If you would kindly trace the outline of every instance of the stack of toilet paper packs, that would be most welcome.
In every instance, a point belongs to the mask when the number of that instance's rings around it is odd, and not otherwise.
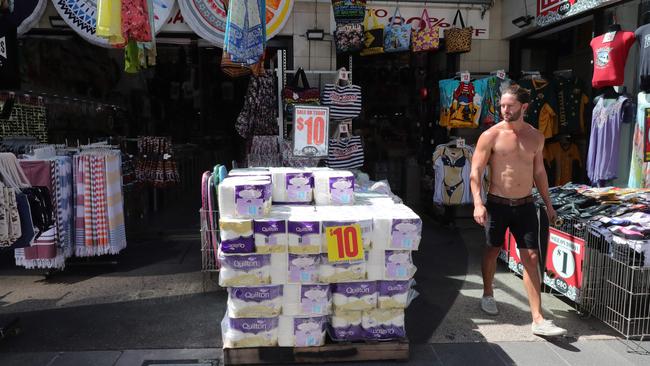
[[[322,346],[328,333],[333,341],[390,340],[405,338],[404,311],[407,306],[416,268],[412,260],[412,252],[419,247],[423,222],[410,208],[393,202],[387,195],[372,193],[354,193],[354,175],[350,172],[323,168],[301,169],[278,168],[264,169],[236,169],[217,187],[220,213],[219,284],[228,288],[227,312],[222,322],[224,348],[277,346],[290,347]],[[328,227],[349,225],[359,224],[365,256],[357,261],[329,262],[325,234]]]

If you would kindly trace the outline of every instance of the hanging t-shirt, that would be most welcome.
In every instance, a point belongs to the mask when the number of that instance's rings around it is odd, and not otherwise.
[[[644,162],[645,153],[644,149],[646,118],[646,114],[650,112],[650,94],[644,93],[638,93],[637,104],[636,122],[634,130],[633,143],[628,184],[628,188],[647,188],[650,184],[650,162]]]
[[[364,164],[364,153],[362,141],[360,136],[352,136],[348,138],[330,139],[328,149],[328,156],[326,163],[328,167],[338,169],[350,169],[361,168]]]
[[[567,78],[560,76],[556,76],[554,80],[554,87],[557,93],[557,99],[558,107],[557,111],[558,117],[558,129],[560,134],[571,134],[584,133],[585,125],[584,117],[585,113],[585,109],[589,102],[589,99],[585,93],[581,81],[575,77]]]
[[[587,161],[587,171],[590,181],[595,184],[604,181],[617,178],[619,153],[619,146],[621,123],[628,117],[626,114],[635,112],[629,110],[632,105],[626,96],[621,95],[615,100],[599,98],[593,111],[591,131]]]
[[[541,79],[524,79],[519,81],[519,85],[531,91],[531,100],[524,116],[525,121],[532,125],[544,134],[545,138],[550,138],[558,134],[557,111],[558,109],[556,96],[557,94],[551,82]]]
[[[607,42],[610,36],[606,33],[593,39],[590,44],[593,51],[594,69],[592,84],[593,88],[601,88],[609,86],[618,86],[624,84],[624,73],[627,56],[629,51],[635,40],[634,32],[620,31],[616,33],[611,41]]]
[[[546,145],[543,152],[544,158],[550,166],[555,167],[553,170],[553,174],[554,180],[550,182],[553,186],[561,186],[569,182],[573,181],[574,172],[577,172],[577,168],[582,167],[582,161],[579,150],[576,144],[563,144],[559,142],[555,142]]]
[[[503,90],[513,83],[509,78],[501,79],[495,76],[485,78],[474,81],[475,87],[480,90],[484,90],[481,112],[480,123],[487,127],[491,126],[497,123],[501,120],[500,113],[500,99]]]
[[[636,41],[639,47],[639,66],[638,70],[639,76],[639,85],[640,89],[646,92],[650,92],[650,24],[646,24],[638,28],[635,32]]]
[[[485,93],[484,84],[467,83],[452,79],[448,79],[439,81],[441,103],[441,107],[440,125],[449,128],[477,128],[480,120],[483,96]]]
[[[18,52],[17,43],[17,29],[15,25],[5,17],[0,17],[0,86],[5,89],[19,89],[19,83]]]
[[[326,84],[321,95],[321,104],[330,108],[330,120],[338,120],[356,118],[360,114],[362,107],[362,95],[360,86],[351,84],[343,86],[335,84]]]
[[[449,205],[453,205],[468,204],[473,202],[470,186],[471,161],[473,153],[473,149],[468,146],[461,148],[451,145],[440,145],[435,150],[433,156],[433,163],[435,174],[435,185],[433,201],[438,204]]]

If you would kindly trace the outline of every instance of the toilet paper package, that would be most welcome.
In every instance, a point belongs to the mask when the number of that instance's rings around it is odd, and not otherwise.
[[[372,206],[379,207],[383,209],[392,209],[395,203],[391,197],[385,194],[376,193],[372,192],[355,192],[355,205],[364,206]]]
[[[354,205],[354,175],[348,171],[314,171],[314,196],[316,205]]]
[[[310,215],[295,214],[290,217],[287,223],[288,231],[288,252],[296,254],[320,254],[322,245],[321,242],[321,223],[318,221],[313,221],[314,214]],[[312,217],[311,219],[307,219],[307,217]]]
[[[270,253],[271,261],[271,266],[270,270],[271,282],[273,284],[279,284],[283,285],[287,283],[288,275],[288,260],[287,253]]]
[[[304,170],[285,168],[276,168],[271,169],[273,189],[272,190],[272,199],[275,204],[308,204],[312,202],[313,198],[314,178],[312,173]]]
[[[242,287],[232,287],[228,288],[228,297],[227,304],[228,316],[231,318],[251,318],[274,317],[279,316],[282,310],[283,294],[284,285],[268,285],[264,286]]]
[[[404,309],[407,308],[409,292],[411,287],[412,279],[407,281],[378,281],[378,308],[383,309]]]
[[[356,224],[360,226],[361,238],[364,249],[370,249],[374,238],[373,231],[373,220],[371,215],[365,210],[356,210],[354,206],[342,208],[327,206],[323,206],[323,210],[319,210],[319,212],[324,211],[321,217],[323,218],[322,225],[322,252],[327,254],[327,242],[326,238],[327,234],[327,229],[332,227],[352,225]],[[334,209],[334,211],[330,213],[329,209]]]
[[[296,254],[288,253],[288,276],[287,283],[318,283],[319,270],[321,255],[319,254]]]
[[[321,263],[319,269],[319,281],[325,283],[337,283],[354,281],[359,280],[366,280],[367,276],[367,264],[365,259],[353,261],[330,262],[328,258],[328,254],[324,253],[321,256]]]
[[[220,183],[218,187],[218,197],[219,209],[221,217],[248,218],[253,218],[262,217],[268,214],[271,208],[271,181],[266,179],[253,179],[249,177],[243,178],[229,178]]]
[[[283,315],[289,315],[293,316],[302,315],[310,315],[314,316],[321,315],[330,315],[332,308],[332,298],[330,284],[288,284],[284,286],[283,307]]]
[[[265,177],[271,180],[271,173],[268,169],[260,168],[242,168],[238,169],[233,169],[228,173],[228,177],[236,177],[257,176]]]
[[[395,205],[391,210],[380,210],[374,217],[374,248],[381,249],[412,250],[418,250],[422,232],[422,221],[418,215],[405,205]]]
[[[329,331],[331,339],[338,341],[352,341],[363,340],[365,335],[362,326],[362,311],[335,311],[330,317],[330,322]]]
[[[340,283],[332,284],[333,307],[334,311],[355,311],[375,309],[377,305],[378,296],[377,285],[376,281],[365,281],[361,282]]]
[[[327,316],[312,317],[290,316],[279,316],[278,339],[278,343],[280,347],[308,347],[321,346],[325,344],[325,337],[327,326]]]
[[[368,311],[364,311],[362,317],[362,326],[365,339],[374,340],[392,340],[405,338],[406,334],[403,309],[375,309]]]
[[[288,239],[287,232],[287,224],[286,219],[276,218],[266,218],[264,219],[255,219],[253,222],[253,228],[255,249],[257,253],[282,253],[287,252]]]
[[[219,280],[219,285],[223,287],[244,286],[253,286],[257,285],[270,284],[271,280],[271,255],[261,254],[226,254],[219,252],[218,254],[221,265]]]
[[[278,345],[278,331],[279,321],[278,317],[260,318],[240,318],[238,319],[230,318],[226,315],[222,321],[222,335],[224,348],[266,347],[273,347]]]
[[[383,250],[374,248],[369,251],[367,271],[369,280],[407,280],[413,277],[416,271],[416,267],[412,261],[411,251],[401,250]]]
[[[221,243],[220,243],[222,252],[227,254],[238,253],[254,253],[255,249],[253,233],[253,223],[251,219],[220,218],[219,223]]]

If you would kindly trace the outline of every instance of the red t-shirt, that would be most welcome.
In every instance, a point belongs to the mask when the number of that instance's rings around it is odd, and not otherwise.
[[[622,31],[618,31],[612,41],[604,43],[603,40],[606,34],[593,38],[590,44],[593,50],[594,68],[594,72],[592,82],[593,88],[601,88],[609,86],[618,86],[624,84],[624,73],[626,61],[629,50],[635,41],[635,36],[633,32]]]

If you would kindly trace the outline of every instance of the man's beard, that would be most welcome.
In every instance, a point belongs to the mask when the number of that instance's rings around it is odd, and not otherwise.
[[[520,118],[522,111],[520,110],[516,112],[511,112],[510,116],[508,117],[505,113],[504,116],[504,120],[507,122],[516,122]]]

